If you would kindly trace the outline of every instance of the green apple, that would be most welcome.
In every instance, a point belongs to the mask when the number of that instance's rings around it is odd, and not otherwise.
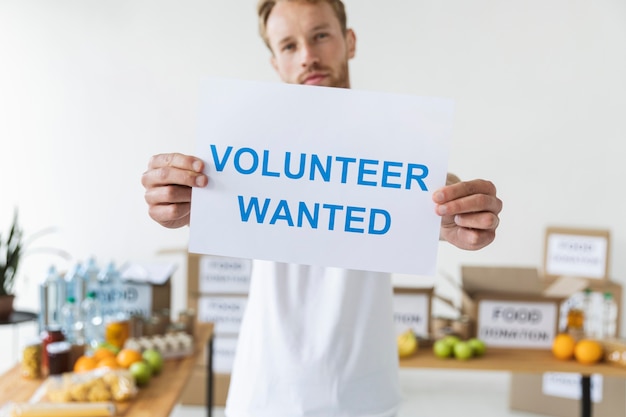
[[[433,351],[435,355],[436,356],[440,358],[448,358],[452,355],[453,349],[451,345],[445,340],[441,339],[438,340],[433,343]]]
[[[129,368],[130,372],[134,378],[137,385],[142,386],[146,385],[149,381],[152,375],[151,367],[146,362],[142,360],[143,361],[138,361],[133,363]]]
[[[147,349],[143,352],[142,357],[143,359],[150,367],[153,375],[159,374],[162,369],[163,365],[163,356],[158,350],[151,348],[152,349]]]
[[[473,356],[473,352],[472,348],[468,342],[464,341],[459,341],[454,345],[453,350],[455,358],[462,360],[468,360]]]
[[[478,357],[483,356],[486,350],[486,346],[485,342],[477,338],[472,338],[468,340],[468,343],[471,347],[473,351],[474,356]]]
[[[449,344],[451,348],[455,348],[454,347],[457,343],[461,341],[461,340],[458,336],[454,335],[447,335],[440,339],[441,340],[445,341],[445,343]]]

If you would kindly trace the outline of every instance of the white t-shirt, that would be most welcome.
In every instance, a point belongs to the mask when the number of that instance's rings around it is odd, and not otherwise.
[[[400,398],[398,375],[398,361],[393,322],[391,278],[390,274],[260,261],[254,261],[248,301],[240,332],[226,408],[226,417],[303,417],[307,416],[340,417],[390,417],[396,414]]]

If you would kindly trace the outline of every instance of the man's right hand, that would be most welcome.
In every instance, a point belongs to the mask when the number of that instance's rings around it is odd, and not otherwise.
[[[149,214],[151,218],[163,226],[170,228],[177,228],[189,224],[191,201],[191,187],[205,187],[208,183],[208,177],[203,174],[204,162],[198,158],[177,153],[155,155],[150,159],[147,171],[142,174],[142,185],[146,188],[145,199],[149,206]]]

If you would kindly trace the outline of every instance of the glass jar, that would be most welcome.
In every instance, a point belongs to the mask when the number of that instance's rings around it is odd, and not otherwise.
[[[60,342],[54,342],[47,345],[47,353],[48,359],[49,375],[59,375],[66,372],[70,372],[70,364],[71,344],[65,340]]]
[[[41,375],[41,368],[42,354],[41,350],[42,346],[41,340],[37,339],[29,342],[22,350],[21,367],[21,374],[24,378],[31,379],[38,379]]]
[[[145,319],[143,327],[143,336],[153,336],[158,335],[159,328],[160,324],[160,319],[157,315],[152,315],[152,316],[146,319]]]
[[[130,336],[130,324],[128,319],[113,319],[108,321],[105,327],[105,341],[110,344],[122,349],[126,341]]]
[[[42,343],[41,350],[41,369],[44,376],[48,375],[49,371],[49,367],[47,350],[47,346],[52,343],[63,341],[65,341],[65,337],[62,331],[60,326],[54,325],[50,325],[43,331],[40,338]]]
[[[179,311],[178,322],[184,324],[184,331],[189,334],[193,336],[195,328],[196,314],[195,310],[191,309]]]

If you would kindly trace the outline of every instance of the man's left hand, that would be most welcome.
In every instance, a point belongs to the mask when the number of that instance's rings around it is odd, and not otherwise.
[[[502,209],[502,202],[496,195],[496,187],[489,181],[479,179],[465,182],[460,182],[446,186],[434,192],[433,200],[436,204],[436,213],[442,217],[440,238],[462,249],[471,250],[478,250],[490,244],[495,239],[495,232],[499,224],[499,219],[498,215]]]

